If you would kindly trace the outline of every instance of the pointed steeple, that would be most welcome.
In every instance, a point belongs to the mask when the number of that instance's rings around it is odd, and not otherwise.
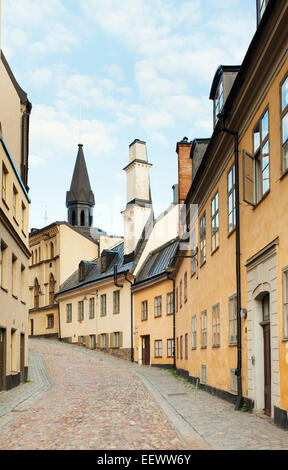
[[[68,209],[68,221],[71,225],[88,227],[92,226],[92,211],[95,204],[95,199],[91,187],[88,173],[83,150],[83,145],[79,143],[78,149],[78,153],[75,166],[70,189],[67,193],[66,200],[66,206]]]

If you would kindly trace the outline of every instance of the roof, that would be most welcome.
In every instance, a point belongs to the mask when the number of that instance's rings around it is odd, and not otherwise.
[[[99,283],[104,280],[114,277],[114,266],[117,265],[118,274],[122,274],[128,272],[132,266],[132,262],[124,264],[124,242],[123,242],[114,248],[108,251],[111,253],[115,253],[114,257],[108,265],[105,272],[101,272],[101,257],[94,261],[89,263],[89,269],[86,276],[84,281],[82,282],[79,281],[79,270],[77,269],[60,287],[60,289],[56,296],[60,295],[68,291],[72,291],[77,290],[85,286],[94,284]]]
[[[220,65],[217,70],[214,77],[212,84],[209,98],[212,100],[216,99],[215,98],[219,82],[223,74],[229,72],[239,72],[241,66],[239,65],[229,65],[223,66],[225,65]]]
[[[64,225],[88,239],[93,242],[97,244],[99,243],[99,239],[102,235],[106,236],[108,234],[107,233],[99,228],[93,227],[87,228],[89,227],[77,227],[73,226],[67,222],[65,221],[55,221],[47,226],[43,227],[40,229],[32,228],[30,232],[29,237],[30,238],[39,234],[44,231],[46,231],[46,232],[50,229],[55,226]]]
[[[2,49],[1,52],[1,60],[4,66],[13,85],[19,97],[22,104],[27,104],[28,102],[30,107],[31,105],[29,102],[27,97],[27,93],[21,88],[16,79],[4,55]]]
[[[83,149],[83,145],[79,143],[78,148],[78,153],[71,184],[70,191],[67,192],[66,205],[70,203],[77,202],[82,202],[91,204],[95,206],[95,201],[93,192],[92,192],[89,178],[86,164]]]
[[[171,240],[155,250],[148,255],[136,279],[136,284],[143,282],[161,275],[166,273],[166,268],[168,268],[172,257],[175,256],[179,243],[179,239],[177,238],[172,240]]]

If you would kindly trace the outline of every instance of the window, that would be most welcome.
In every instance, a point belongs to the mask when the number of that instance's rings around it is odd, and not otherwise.
[[[220,305],[218,304],[212,307],[212,343],[214,347],[216,346],[220,346]]]
[[[178,288],[176,288],[176,312],[178,312],[178,307],[179,299],[178,292]]]
[[[174,357],[174,340],[172,339],[168,339],[167,342],[167,357],[170,358]]]
[[[222,111],[224,103],[224,93],[223,80],[221,80],[218,86],[218,88],[214,102],[214,121],[216,127],[216,125],[218,120],[217,115]]]
[[[162,340],[156,340],[155,343],[155,358],[161,358],[162,356]]]
[[[17,273],[18,267],[18,262],[17,258],[13,253],[12,255],[12,295],[17,298],[18,296],[18,271]]]
[[[79,301],[78,304],[78,321],[83,321],[84,319],[84,301]]]
[[[50,258],[53,259],[54,257],[54,253],[55,255],[54,250],[54,245],[51,241],[50,248]]]
[[[179,359],[179,339],[177,336],[177,359]]]
[[[197,347],[197,318],[195,314],[192,318],[192,349],[196,349]]]
[[[54,316],[53,314],[51,315],[47,315],[47,329],[53,329],[54,327]]]
[[[257,0],[257,25],[259,25],[269,0]]]
[[[118,314],[120,311],[120,291],[118,290],[113,292],[113,314]]]
[[[49,283],[49,305],[53,305],[55,301],[54,299],[55,289],[55,282],[54,277],[51,273]]]
[[[154,302],[154,316],[156,317],[160,317],[162,314],[162,296],[157,296],[159,297],[155,297]]]
[[[281,135],[282,157],[282,174],[288,169],[288,75],[281,86]]]
[[[105,334],[101,334],[100,337],[100,347],[102,348],[106,348],[107,346],[107,335]]]
[[[34,308],[39,308],[39,302],[40,290],[40,286],[37,279],[35,279],[34,286]]]
[[[237,344],[237,299],[236,294],[229,299],[229,345],[233,345]]]
[[[182,361],[183,357],[183,337],[181,334],[180,339],[180,358]]]
[[[72,304],[67,304],[66,307],[66,322],[68,323],[72,323]]]
[[[148,303],[147,301],[143,301],[142,303],[141,301],[141,320],[144,321],[148,320]]]
[[[26,233],[26,208],[23,202],[21,205],[21,228],[24,234]]]
[[[212,247],[212,253],[219,245],[219,196],[218,192],[217,192],[211,202],[211,228],[212,240],[212,244],[211,249]]]
[[[179,290],[180,294],[180,308],[182,308],[183,293],[182,290],[183,292],[182,284],[183,284],[181,279],[180,284]]]
[[[7,204],[8,200],[8,171],[3,162],[2,167],[2,198]]]
[[[4,241],[2,239],[1,242],[1,260],[0,258],[1,266],[1,275],[0,284],[3,289],[7,289],[8,285],[8,268],[7,264],[8,258],[8,248]]]
[[[244,176],[243,180],[244,184],[244,200],[250,204],[256,205],[270,189],[270,166],[269,121],[269,110],[267,110],[257,124],[253,132],[253,156],[246,151],[243,152],[243,168]]]
[[[168,293],[167,296],[167,315],[169,315],[173,314],[173,293]]]
[[[89,301],[89,319],[94,319],[95,317],[95,300],[94,298],[90,298]]]
[[[206,365],[202,365],[201,372],[201,382],[204,384],[208,383],[207,382],[207,369]]]
[[[234,393],[237,393],[238,391],[237,380],[236,369],[230,369],[230,391]]]
[[[25,266],[21,264],[21,302],[24,303],[26,302],[26,271]]]
[[[288,340],[288,269],[284,271],[283,276],[283,337]]]
[[[196,252],[196,229],[194,228],[191,234],[191,252],[192,256],[191,261],[191,276],[193,276],[196,272],[197,265]],[[193,254],[195,255],[194,257]]]
[[[106,316],[107,311],[106,310],[106,294],[100,296],[100,315],[102,316]]]
[[[13,184],[13,216],[16,221],[18,220],[18,192],[15,186]]]
[[[188,302],[187,301],[187,272],[185,272],[184,277],[184,303]]]
[[[120,332],[115,332],[113,335],[113,345],[115,348],[119,348],[120,346]]]
[[[185,334],[185,360],[188,360],[188,334]]]
[[[207,311],[203,311],[201,314],[201,348],[206,348],[207,346]]]
[[[200,265],[202,265],[206,260],[206,213],[204,213],[200,220]]]
[[[228,233],[232,232],[236,226],[236,214],[235,193],[235,165],[234,163],[228,173],[227,180],[227,190],[228,212]]]

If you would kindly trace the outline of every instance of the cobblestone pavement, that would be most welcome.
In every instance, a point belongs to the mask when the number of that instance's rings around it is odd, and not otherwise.
[[[233,405],[202,390],[197,390],[188,382],[180,378],[175,378],[171,372],[165,370],[136,365],[110,356],[106,354],[88,350],[82,347],[60,343],[54,340],[34,340],[30,340],[31,356],[29,376],[31,382],[9,392],[0,393],[0,449],[115,449],[119,450],[148,449],[174,450],[179,449],[253,450],[283,449],[288,450],[288,433],[250,413],[235,412]],[[47,369],[48,377],[43,367],[40,357],[42,357]]]

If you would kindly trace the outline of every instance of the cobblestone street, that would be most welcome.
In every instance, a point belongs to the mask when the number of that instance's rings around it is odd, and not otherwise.
[[[226,449],[288,449],[288,433],[249,413],[235,412],[232,405],[203,391],[195,390],[191,384],[165,370],[138,366],[97,352],[51,340],[30,340],[30,359],[29,382],[9,392],[0,392],[0,450],[82,450],[141,450]]]

